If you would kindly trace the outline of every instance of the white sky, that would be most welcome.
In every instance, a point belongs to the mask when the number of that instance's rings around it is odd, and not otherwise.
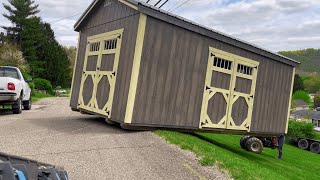
[[[166,10],[171,9],[176,14],[225,33],[274,51],[289,50],[295,50],[309,48],[320,48],[320,0],[191,0],[181,6],[177,9],[174,8],[187,1],[185,0],[169,0],[169,2],[162,8]],[[83,12],[91,2],[91,0],[35,0],[39,5],[40,15],[44,21],[51,22]],[[73,31],[73,26],[80,14],[78,16],[60,21],[52,24],[54,30],[58,41],[64,45],[73,46],[77,45],[77,33]],[[0,26],[7,25],[11,23],[1,16],[0,19]],[[0,9],[1,14],[6,12],[1,4]],[[0,0],[0,3],[7,3],[7,0]],[[158,0],[151,0],[150,3],[153,4]]]

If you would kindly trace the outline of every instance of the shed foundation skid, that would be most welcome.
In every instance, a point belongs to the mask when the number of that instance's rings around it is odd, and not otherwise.
[[[149,5],[132,0],[95,0],[75,25],[75,30],[79,32],[79,44],[72,86],[71,100],[70,105],[72,109],[105,117],[110,122],[120,123],[123,127],[132,129],[153,128],[172,129],[182,131],[199,131],[275,136],[286,133],[288,124],[290,102],[291,98],[295,68],[299,63],[293,60],[243,41],[200,25]]]

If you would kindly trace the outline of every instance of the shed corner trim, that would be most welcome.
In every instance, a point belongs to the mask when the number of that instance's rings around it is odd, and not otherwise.
[[[134,55],[133,64],[131,75],[131,79],[130,84],[128,98],[124,123],[130,124],[132,122],[132,118],[135,100],[137,88],[139,74],[141,61],[143,46],[145,34],[147,16],[145,14],[141,13],[140,13],[138,29],[136,40],[135,51]]]
[[[129,7],[134,8],[132,9],[138,10],[138,7],[124,0],[117,0],[120,2],[128,6]]]
[[[291,85],[290,95],[288,107],[287,121],[286,126],[285,134],[287,134],[288,130],[289,121],[290,113],[291,106],[292,96],[294,83],[295,71],[295,66],[293,69]]]

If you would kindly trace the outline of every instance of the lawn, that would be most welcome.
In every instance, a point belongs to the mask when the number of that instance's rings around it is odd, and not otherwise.
[[[277,159],[278,152],[279,151],[265,148],[261,154],[255,154],[244,150],[239,147],[239,139],[242,137],[238,135],[232,135],[201,133],[197,134],[202,137],[209,140],[210,142],[205,141],[189,134],[167,131],[155,131],[155,133],[170,142],[179,146],[183,149],[193,151],[200,159],[200,163],[203,165],[210,165],[217,164],[220,168],[228,170],[234,179],[312,179],[318,179],[320,176],[320,155],[299,149],[293,145],[287,144],[284,145],[284,156],[282,161]]]
[[[37,92],[33,94],[32,97],[32,101],[34,102],[39,101],[39,100],[44,98],[53,97],[53,96],[49,94],[46,94],[38,93]]]

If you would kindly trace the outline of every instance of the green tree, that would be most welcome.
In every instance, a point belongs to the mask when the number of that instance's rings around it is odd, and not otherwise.
[[[18,48],[13,45],[9,44],[2,44],[4,45],[0,45],[0,66],[12,66],[19,67],[22,72],[27,72],[28,70],[28,65],[25,60],[22,53]]]
[[[314,108],[320,107],[320,93],[318,93],[318,94],[314,96]]]
[[[65,52],[67,53],[70,64],[70,77],[72,77],[73,73],[74,63],[75,65],[75,60],[76,56],[77,48],[73,46],[69,47],[64,47]]]
[[[28,19],[25,21],[29,24],[22,30],[21,35],[21,48],[24,56],[30,67],[30,72],[33,77],[39,77],[44,70],[45,72],[45,62],[40,58],[39,57],[39,49],[41,46],[41,42],[42,44],[45,40],[45,36],[43,32],[42,31],[42,26],[40,18],[36,17],[33,17]]]
[[[297,73],[294,78],[294,81],[293,92],[296,92],[298,90],[304,90],[305,88],[303,80]]]
[[[2,28],[6,30],[7,31],[7,35],[12,42],[17,44],[20,45],[21,41],[21,33],[23,29],[26,25],[26,21],[29,17],[33,16],[39,12],[37,4],[34,4],[34,1],[30,0],[8,0],[9,4],[3,4],[4,8],[10,13],[8,14],[3,14],[3,16],[9,20],[14,25],[7,27],[3,26]]]
[[[300,90],[299,90],[297,91],[293,94],[293,95],[292,99],[295,100],[302,100],[307,103],[309,104],[311,103],[311,99],[308,93],[304,91]]]
[[[309,76],[304,78],[305,89],[310,93],[315,93],[319,91],[320,89],[320,76],[315,75],[313,76]]]

